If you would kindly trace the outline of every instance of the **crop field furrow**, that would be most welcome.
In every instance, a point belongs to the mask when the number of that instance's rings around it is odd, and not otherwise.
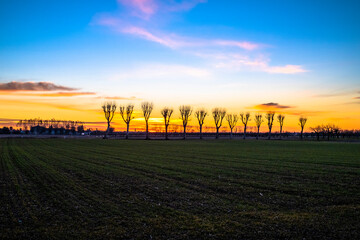
[[[76,161],[77,159],[64,155],[60,158],[56,158],[56,154],[52,154],[51,166],[58,171],[52,175],[57,175],[57,177],[62,184],[67,184],[70,192],[74,193],[72,197],[77,197],[72,201],[79,203],[83,202],[83,205],[90,205],[90,203],[99,202],[98,200],[101,199],[102,204],[98,204],[97,206],[106,205],[106,201],[100,197],[109,189],[95,188],[90,188],[87,186],[95,186],[100,184],[104,179],[100,179],[99,176],[92,175],[87,171],[79,175],[74,175],[77,169],[67,163]],[[38,160],[42,160],[43,164],[49,163],[46,158],[39,157],[47,154],[40,151]],[[86,165],[83,166],[83,170],[86,169]],[[86,178],[80,177],[78,176],[83,176],[86,175]],[[68,161],[63,161],[66,159]]]
[[[293,194],[296,192],[292,190],[280,189],[276,188],[278,187],[273,187],[269,189],[267,189],[269,192],[269,190],[272,191],[278,191],[282,193],[284,193],[288,192]],[[258,192],[262,192],[266,191],[266,189],[264,189],[260,186],[257,188],[260,188]],[[247,185],[247,184],[243,182],[242,185],[248,186]],[[298,193],[301,195],[305,195],[304,191],[303,193]],[[147,167],[150,167],[148,164]],[[253,186],[251,187],[255,187],[257,186]],[[129,162],[128,160],[127,162]]]
[[[151,237],[159,239],[208,238],[220,239],[257,238],[290,239],[295,235],[303,238],[354,239],[358,237],[360,206],[359,144],[322,144],[305,142],[267,141],[150,141],[51,139],[0,139],[1,181],[2,190],[1,215],[2,238],[62,238],[104,238],[146,239]]]
[[[179,182],[181,184],[185,184],[189,189],[194,188],[195,191],[199,191],[199,187],[194,187],[199,185],[196,182],[192,181],[188,181],[184,183],[184,181],[180,178],[173,178],[169,179],[165,174],[165,176],[153,175],[153,172],[145,171],[141,169],[135,169],[140,172],[142,176],[149,176],[154,179],[154,178],[164,180],[162,181],[170,182],[175,180]],[[235,195],[231,197],[233,199],[239,196],[237,195],[239,194],[233,194],[233,191],[222,190],[220,189],[216,186],[211,186],[200,184],[201,189],[202,187],[202,191],[210,191],[216,194],[222,195],[224,199],[224,193],[228,193],[228,195]],[[252,191],[255,192],[251,195],[258,195],[260,191],[261,192],[264,192],[264,187],[259,187],[262,189],[254,190]],[[130,172],[136,170],[133,168],[128,168]],[[249,199],[253,200],[254,196],[251,196],[250,195]],[[213,180],[211,180],[209,178],[208,182]],[[218,179],[216,175],[215,179]],[[247,185],[245,184],[241,184],[245,186]]]

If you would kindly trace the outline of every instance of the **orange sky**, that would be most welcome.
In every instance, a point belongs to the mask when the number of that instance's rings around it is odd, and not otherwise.
[[[87,123],[86,127],[105,129],[106,125],[104,115],[101,108],[101,104],[106,101],[113,100],[120,104],[124,104],[131,103],[135,104],[134,118],[131,123],[131,130],[135,130],[140,131],[144,129],[144,120],[140,111],[140,105],[143,99],[138,99],[134,97],[118,97],[114,96],[110,97],[91,92],[69,91],[64,92],[60,91],[0,91],[0,109],[1,115],[0,117],[2,126],[16,123],[16,119],[40,118],[44,119],[79,120]],[[339,104],[339,102],[344,101],[349,98],[347,95],[334,98],[323,98],[315,96],[310,97],[305,100],[298,100],[298,102],[291,99],[285,101],[289,104],[284,105],[272,102],[261,104],[261,100],[257,100],[257,104],[253,103],[251,99],[247,100],[248,104],[240,104],[236,101],[223,98],[219,104],[209,103],[201,103],[194,101],[193,108],[206,108],[209,112],[215,107],[222,107],[226,108],[228,113],[250,112],[252,116],[249,127],[255,126],[253,119],[253,115],[258,112],[274,111],[278,113],[282,113],[286,115],[284,128],[285,131],[299,131],[298,120],[299,116],[304,116],[308,117],[308,122],[305,129],[310,132],[310,127],[320,124],[333,123],[344,129],[356,129],[360,128],[360,118],[359,105],[353,104]],[[163,121],[160,111],[162,107],[167,106],[174,108],[174,113],[171,120],[171,125],[170,129],[179,131],[182,129],[174,125],[181,125],[181,123],[178,107],[183,103],[172,99],[166,104],[162,104],[163,101],[154,101],[154,109],[150,119],[150,129],[153,131],[163,131]],[[117,111],[112,125],[117,131],[125,130],[125,125]],[[214,123],[211,115],[206,118],[204,131],[213,131]],[[198,125],[195,116],[192,115],[190,124],[196,132]],[[223,126],[223,130],[228,130],[228,124],[224,118]],[[275,117],[274,126],[274,131],[278,131],[278,123]],[[242,123],[239,121],[237,125],[238,131],[242,131]],[[262,131],[266,131],[267,127],[266,122],[263,122]],[[312,95],[311,92],[306,95]]]

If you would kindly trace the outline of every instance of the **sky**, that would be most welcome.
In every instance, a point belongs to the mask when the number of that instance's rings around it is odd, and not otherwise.
[[[174,109],[172,124],[180,124],[179,105],[191,105],[194,110],[204,108],[210,113],[205,122],[208,127],[215,125],[210,112],[216,107],[226,108],[228,113],[237,114],[241,112],[264,113],[271,110],[286,115],[284,127],[285,131],[299,131],[298,120],[301,115],[309,118],[305,130],[320,124],[333,123],[345,129],[360,129],[360,2],[355,0],[306,0],[280,1],[256,0],[252,1],[234,0],[77,0],[50,1],[44,0],[23,1],[15,0],[2,0],[0,4],[0,120],[1,126],[13,124],[18,120],[39,117],[45,119],[80,120],[95,128],[106,128],[101,106],[105,101],[115,101],[120,105],[131,103],[135,104],[135,118],[132,123],[132,129],[142,129],[144,124],[140,109],[141,101],[152,101],[155,107],[150,120],[152,128],[162,126],[161,109],[166,106]],[[118,130],[125,129],[118,111],[112,125]],[[196,117],[192,116],[190,125],[196,126]],[[254,126],[253,116],[249,125]],[[275,130],[279,127],[276,121]]]

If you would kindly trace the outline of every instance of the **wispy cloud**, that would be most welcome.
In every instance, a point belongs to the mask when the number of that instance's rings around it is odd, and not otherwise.
[[[96,98],[100,99],[113,100],[143,100],[140,98],[138,98],[134,96],[129,97],[113,96],[100,96]]]
[[[207,2],[202,0],[192,0],[178,2],[171,0],[167,1],[147,0],[118,0],[118,2],[128,10],[132,15],[136,17],[136,21],[132,18],[128,19],[126,14],[118,15],[104,14],[95,16],[93,23],[107,27],[117,33],[129,35],[142,39],[153,42],[174,50],[186,52],[191,55],[207,55],[205,62],[213,62],[214,67],[231,69],[237,71],[248,70],[265,72],[271,74],[295,74],[308,72],[303,66],[293,64],[277,65],[273,66],[269,64],[270,60],[260,57],[254,57],[252,53],[257,52],[267,46],[267,44],[253,42],[241,39],[215,39],[199,37],[184,36],[158,28],[157,19],[161,18],[164,12],[187,11],[191,9],[200,3]],[[207,51],[213,52],[210,55],[205,53]],[[150,17],[157,14],[157,18]],[[221,59],[217,55],[223,55]]]
[[[302,66],[298,65],[286,65],[284,66],[268,66],[265,68],[264,69],[265,72],[271,73],[288,74],[292,74],[308,72]]]
[[[141,79],[144,80],[175,79],[181,78],[186,79],[199,80],[206,79],[211,76],[211,72],[206,69],[193,67],[182,65],[158,64],[150,64],[146,65],[132,69],[128,69],[128,70],[120,74],[112,76],[110,80],[117,81],[125,81]]]
[[[312,97],[326,98],[333,97],[337,97],[344,96],[353,95],[359,92],[352,90],[332,90],[334,91],[330,91],[326,93],[317,94]]]
[[[131,14],[140,18],[147,19],[159,12],[163,13],[166,12],[176,12],[187,11],[193,8],[198,4],[206,2],[206,0],[184,0],[179,2],[171,0],[170,1],[152,0],[117,0],[118,3],[126,7],[131,13]]]
[[[0,84],[0,90],[5,91],[69,91],[78,90],[75,88],[67,87],[59,85],[49,82],[21,82],[11,81],[13,82],[1,83]]]
[[[214,43],[215,45],[226,46],[238,47],[247,50],[254,50],[259,48],[260,46],[260,45],[255,43],[243,41],[224,40],[223,40],[218,40],[214,41]]]
[[[36,94],[36,96],[47,97],[68,97],[81,96],[90,95],[94,95],[97,93],[93,92],[57,92],[55,93],[48,93]],[[31,96],[35,95],[33,94],[31,94]],[[30,95],[30,94],[28,95],[29,97]]]
[[[130,9],[131,13],[139,17],[148,18],[154,14],[157,11],[158,7],[157,3],[153,0],[118,0],[119,3]]]
[[[202,53],[196,53],[197,56],[212,60],[216,68],[221,68],[242,71],[240,70],[245,70],[258,71],[265,72],[273,74],[294,74],[308,72],[300,65],[270,66],[270,59],[266,58],[261,55],[257,57],[252,58],[246,55],[241,54],[225,53],[206,54]]]
[[[263,45],[247,41],[227,40],[219,40],[203,39],[180,36],[176,34],[172,33],[167,33],[159,31],[150,30],[143,27],[139,27],[125,22],[120,19],[114,17],[108,16],[102,16],[97,18],[95,22],[100,25],[106,26],[116,32],[126,34],[132,35],[137,37],[163,45],[163,46],[175,49],[183,48],[204,47],[220,47],[218,46],[234,47],[245,50],[250,51],[258,49]]]
[[[190,45],[190,43],[185,42],[175,38],[173,34],[173,36],[160,35],[156,35],[142,28],[138,27],[130,26],[132,27],[126,27],[120,30],[124,33],[128,33],[147,40],[158,43],[167,47],[173,48],[177,48],[182,47],[188,45]]]

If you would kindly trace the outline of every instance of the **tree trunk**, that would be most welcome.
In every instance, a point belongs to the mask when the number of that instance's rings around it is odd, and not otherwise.
[[[300,138],[303,139],[303,129],[301,129],[301,133]]]
[[[126,139],[128,139],[129,135],[129,123],[127,123],[127,130],[126,135]]]
[[[216,131],[216,139],[220,138],[219,137],[219,128],[217,126]]]
[[[149,136],[148,127],[148,121],[146,121],[146,140],[149,140]]]
[[[321,134],[317,134],[317,141],[319,141],[319,137],[321,137],[319,135]]]
[[[184,141],[186,138],[186,126],[184,126],[183,137]]]
[[[108,137],[108,135],[110,127],[110,122],[108,122],[108,126],[106,131],[104,139],[107,139]]]
[[[256,140],[258,140],[259,135],[259,131],[260,127],[258,127],[257,136],[256,135]]]
[[[165,140],[169,140],[167,133],[167,131],[168,125],[165,125]]]
[[[282,132],[282,126],[280,126],[280,139],[282,139],[282,134],[281,136]]]
[[[202,125],[200,125],[200,139],[203,139],[202,130]]]
[[[271,128],[269,128],[268,138],[270,141],[271,137]]]
[[[243,138],[245,141],[246,135],[246,130],[247,126],[245,124],[244,126],[244,134]]]
[[[231,127],[230,138],[231,140],[233,137],[233,129]]]

